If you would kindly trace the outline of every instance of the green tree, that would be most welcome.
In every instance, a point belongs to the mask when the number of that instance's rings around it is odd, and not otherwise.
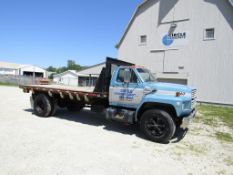
[[[57,72],[57,68],[53,67],[54,66],[49,66],[46,70],[50,72]]]
[[[74,60],[68,60],[67,63],[67,68],[70,69],[75,70],[76,66],[76,64]]]
[[[67,67],[63,66],[64,67],[60,67],[57,69],[57,73],[61,73],[67,71],[69,69]]]
[[[76,64],[74,60],[67,60],[67,66],[63,66],[58,68],[52,67],[54,66],[49,66],[46,70],[50,72],[60,73],[64,72],[68,70],[74,70],[79,71],[89,67],[85,66],[82,66],[78,64]]]
[[[81,67],[78,63],[77,65],[74,60],[68,60],[67,62],[67,66],[68,70],[76,70],[77,71],[82,70],[82,65]]]

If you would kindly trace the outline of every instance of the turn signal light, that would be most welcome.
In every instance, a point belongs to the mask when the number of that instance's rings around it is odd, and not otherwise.
[[[183,92],[176,92],[176,97],[184,96],[186,94]]]

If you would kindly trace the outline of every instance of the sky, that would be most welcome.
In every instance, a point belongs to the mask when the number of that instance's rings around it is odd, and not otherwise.
[[[117,51],[115,46],[120,39],[133,13],[142,0],[82,0],[0,0],[0,61],[13,62],[23,64],[30,64],[46,68],[51,65],[57,67],[66,65],[68,59],[73,60],[78,64],[85,66],[93,65],[104,61],[106,56],[117,57]]]

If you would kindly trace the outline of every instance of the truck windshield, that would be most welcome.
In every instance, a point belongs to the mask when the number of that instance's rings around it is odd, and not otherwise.
[[[137,70],[144,82],[156,82],[157,81],[155,77],[148,69],[142,68],[137,68]]]

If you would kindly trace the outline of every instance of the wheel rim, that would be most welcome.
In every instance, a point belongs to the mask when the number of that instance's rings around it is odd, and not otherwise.
[[[167,122],[163,117],[159,116],[153,116],[149,117],[147,121],[145,123],[146,132],[150,135],[154,137],[160,137],[166,134],[167,130],[168,126],[167,128],[168,123]]]
[[[38,101],[38,102],[36,106],[36,109],[38,113],[42,113],[44,111],[45,107],[45,106],[42,100]]]

